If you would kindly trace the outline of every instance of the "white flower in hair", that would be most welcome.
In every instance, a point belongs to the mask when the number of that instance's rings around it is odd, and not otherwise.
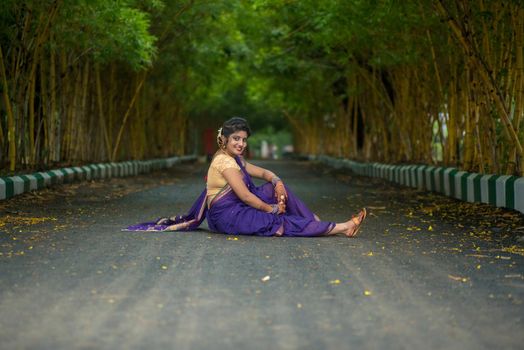
[[[222,135],[222,128],[219,128],[218,131],[217,138],[216,138],[218,146],[221,148],[223,148],[224,140],[223,142]]]

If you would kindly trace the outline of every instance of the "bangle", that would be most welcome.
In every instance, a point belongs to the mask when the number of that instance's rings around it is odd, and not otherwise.
[[[271,214],[277,214],[279,209],[278,205],[277,204],[273,204],[271,205],[272,209]]]
[[[271,182],[273,186],[276,186],[277,183],[282,181],[279,177],[275,175],[275,176],[272,177]]]

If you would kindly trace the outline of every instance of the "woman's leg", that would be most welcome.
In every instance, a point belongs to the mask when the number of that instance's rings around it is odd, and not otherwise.
[[[286,212],[292,215],[296,215],[307,218],[311,218],[317,221],[319,221],[318,217],[310,210],[302,200],[295,195],[293,191],[290,190],[288,186],[285,186],[286,191],[288,196],[286,203]]]
[[[289,187],[285,186],[286,191],[288,196],[286,203],[286,214],[295,216],[299,216],[304,218],[311,219],[316,221],[320,221],[316,215],[289,189]],[[261,199],[271,204],[277,203],[273,186],[270,182],[258,187],[255,194]]]
[[[286,186],[285,186],[288,197],[286,204],[286,212],[283,217],[293,216],[315,221],[310,229],[307,226],[304,231],[299,232],[295,229],[291,229],[289,223],[282,226],[277,230],[276,234],[280,236],[307,236],[330,235],[334,235],[342,233],[349,237],[355,237],[360,227],[367,214],[365,209],[361,210],[358,215],[347,221],[342,223],[336,223],[332,229],[327,233],[320,233],[319,229],[313,226],[323,224],[315,214]],[[271,183],[267,183],[257,188],[255,193],[258,197],[267,202],[272,204],[277,202],[274,195],[274,189]]]

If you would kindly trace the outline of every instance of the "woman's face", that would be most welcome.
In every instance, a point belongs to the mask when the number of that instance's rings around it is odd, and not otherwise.
[[[241,155],[244,151],[247,146],[247,139],[248,137],[247,132],[243,131],[237,131],[230,135],[228,138],[226,146],[226,152],[232,156]]]

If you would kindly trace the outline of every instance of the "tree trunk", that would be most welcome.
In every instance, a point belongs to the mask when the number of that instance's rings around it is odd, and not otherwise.
[[[136,100],[141,90],[141,89],[146,77],[146,75],[144,72],[143,76],[138,83],[135,89],[135,91],[124,116],[123,121],[120,127],[116,141],[113,150],[111,154],[111,161],[115,161],[117,153],[121,140],[122,135],[128,118],[131,113],[131,111]]]
[[[103,98],[101,81],[100,74],[100,68],[98,63],[95,63],[96,87],[98,107],[99,119],[99,123],[100,131],[102,139],[102,151],[105,145],[105,151],[106,157],[111,157],[111,146],[109,142],[109,138],[106,124],[104,111],[103,104]]]
[[[2,48],[0,45],[0,72],[2,81],[4,102],[5,104],[7,116],[7,129],[8,133],[7,136],[8,140],[9,158],[9,170],[14,173],[16,166],[16,154],[15,125],[14,116],[12,110],[7,80]]]

